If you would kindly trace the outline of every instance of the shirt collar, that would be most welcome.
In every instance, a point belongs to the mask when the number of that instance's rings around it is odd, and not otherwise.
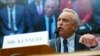
[[[75,38],[75,32],[74,34],[70,36],[70,37],[66,39],[68,42],[68,43],[72,42]],[[63,41],[65,39],[62,37],[60,37],[61,41]]]
[[[54,14],[52,17],[51,15],[51,18],[55,18]],[[45,15],[46,18],[49,18],[49,16]]]
[[[73,35],[68,38],[67,39],[68,42],[74,39],[75,37],[75,32]]]

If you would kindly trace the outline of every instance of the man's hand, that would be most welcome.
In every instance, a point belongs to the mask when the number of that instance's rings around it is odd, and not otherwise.
[[[95,47],[99,44],[98,43],[95,36],[90,34],[85,34],[83,35],[82,35],[79,41],[79,43],[83,44],[90,48]]]

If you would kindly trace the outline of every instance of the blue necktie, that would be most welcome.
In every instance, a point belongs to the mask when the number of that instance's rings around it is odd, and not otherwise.
[[[11,8],[10,13],[10,17],[11,23],[10,21],[11,26],[11,30],[13,34],[14,32],[14,26],[13,19],[14,21],[12,12],[13,10]]]
[[[68,48],[67,45],[68,43],[66,39],[64,39],[63,42],[64,48],[64,52],[68,52]]]
[[[53,38],[52,37],[52,26],[53,20],[50,16],[49,19],[49,39]]]

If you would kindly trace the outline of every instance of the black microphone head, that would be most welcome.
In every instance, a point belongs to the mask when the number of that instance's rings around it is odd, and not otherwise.
[[[58,27],[55,31],[55,33],[59,33]]]
[[[59,30],[58,27],[55,31],[55,33],[59,38]]]

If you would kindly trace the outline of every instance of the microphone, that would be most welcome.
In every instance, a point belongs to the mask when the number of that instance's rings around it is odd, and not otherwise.
[[[58,53],[57,41],[56,38],[59,37],[59,29],[57,28],[54,33],[54,37],[55,41],[54,41],[56,53]]]
[[[56,38],[59,37],[59,28],[57,28],[54,33],[55,33],[56,37],[55,35]]]

